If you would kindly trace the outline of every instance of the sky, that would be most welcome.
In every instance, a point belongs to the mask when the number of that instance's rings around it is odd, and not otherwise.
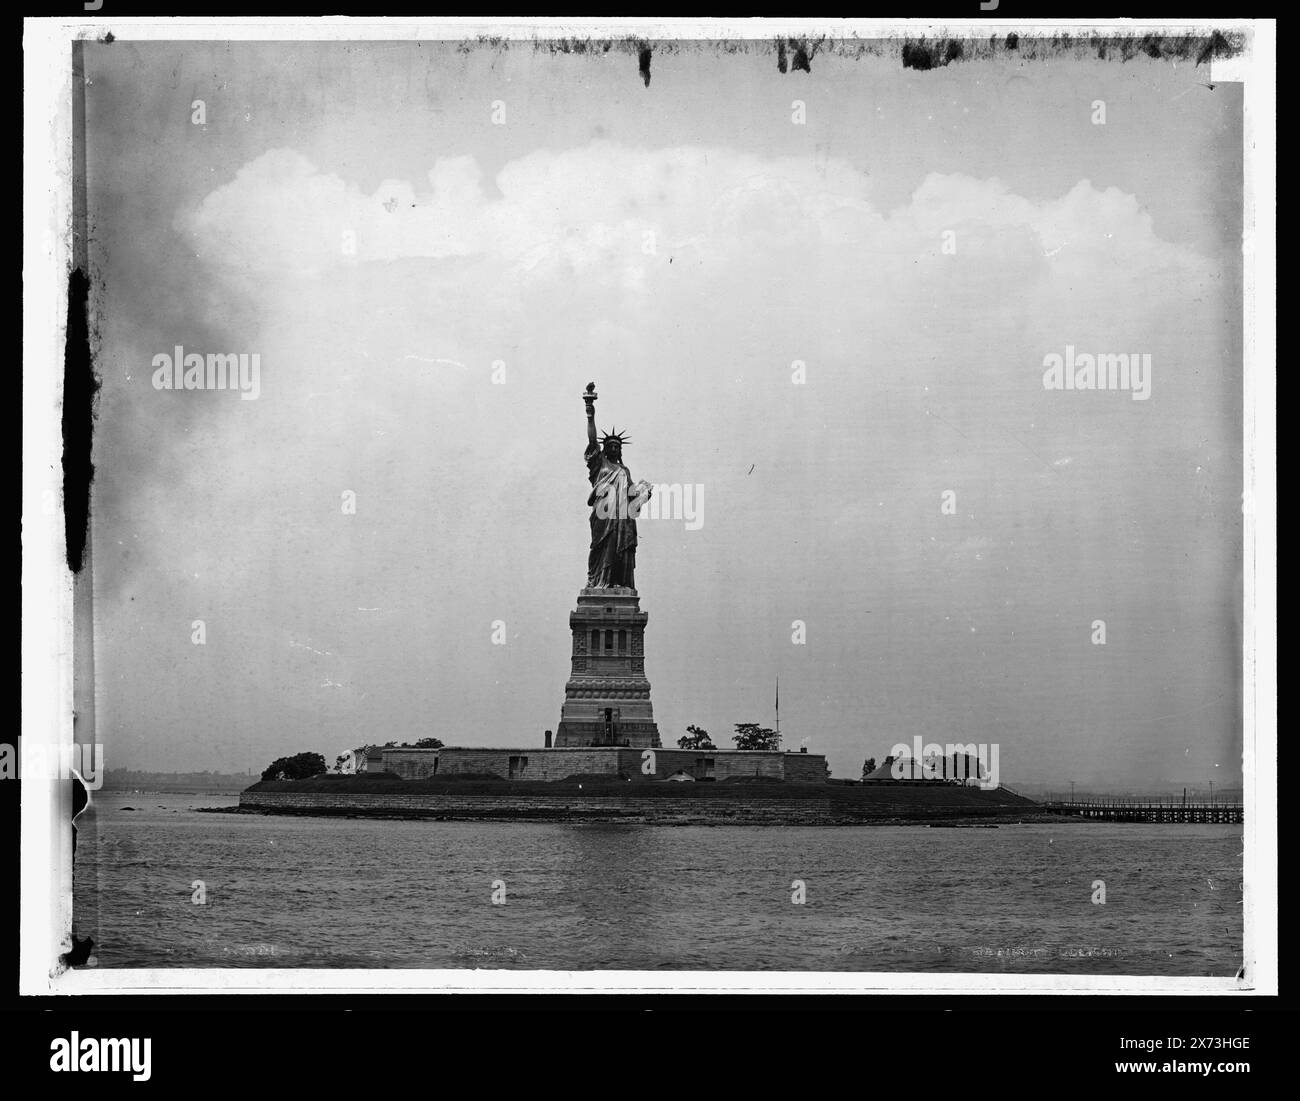
[[[435,736],[450,745],[535,746],[557,725],[569,663],[568,615],[585,580],[588,524],[583,387],[597,383],[597,424],[629,432],[624,458],[635,479],[703,488],[698,519],[642,520],[637,572],[655,717],[666,746],[697,724],[726,746],[736,722],[771,723],[778,676],[784,744],[827,754],[835,776],[854,776],[898,742],[997,742],[1004,782],[1241,783],[1241,92],[1187,63],[998,56],[917,73],[891,54],[819,52],[810,71],[779,72],[771,44],[656,48],[646,86],[629,51],[566,52],[519,43],[116,43],[87,46],[87,175],[101,390],[93,504],[97,725],[108,768],[259,771],[276,756]],[[1151,393],[1045,389],[1045,357],[1075,352],[1149,354]],[[184,351],[259,355],[259,394],[155,388],[155,356]]]

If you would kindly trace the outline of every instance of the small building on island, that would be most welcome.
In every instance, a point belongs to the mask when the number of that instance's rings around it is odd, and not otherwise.
[[[870,774],[862,777],[861,783],[866,784],[958,783],[975,785],[988,776],[988,768],[981,765],[978,755],[954,753],[951,757],[940,754],[934,754],[919,758],[909,755],[889,756]]]

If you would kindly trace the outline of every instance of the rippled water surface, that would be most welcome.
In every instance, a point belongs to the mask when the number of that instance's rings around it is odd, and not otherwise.
[[[75,886],[77,932],[94,937],[100,967],[326,967],[892,971],[1233,976],[1242,963],[1241,826],[1061,823],[981,829],[906,827],[661,827],[603,824],[462,823],[207,814],[196,808],[233,806],[235,797],[100,793],[81,819]],[[792,904],[795,879],[805,884],[806,904]],[[504,882],[505,905],[493,905],[494,881]],[[1096,879],[1105,883],[1105,905],[1093,903]],[[195,880],[203,880],[206,904],[194,904]]]

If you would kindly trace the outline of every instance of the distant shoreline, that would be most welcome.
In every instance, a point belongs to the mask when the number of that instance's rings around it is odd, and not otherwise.
[[[247,774],[195,771],[169,773],[143,770],[109,769],[103,773],[100,786],[94,790],[105,793],[148,794],[188,794],[237,795],[248,786],[257,782],[258,776]]]

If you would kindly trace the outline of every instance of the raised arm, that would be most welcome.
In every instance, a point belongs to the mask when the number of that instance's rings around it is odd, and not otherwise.
[[[588,447],[594,447],[597,442],[597,433],[594,412],[594,403],[597,397],[593,383],[589,383],[583,396],[586,412]]]

